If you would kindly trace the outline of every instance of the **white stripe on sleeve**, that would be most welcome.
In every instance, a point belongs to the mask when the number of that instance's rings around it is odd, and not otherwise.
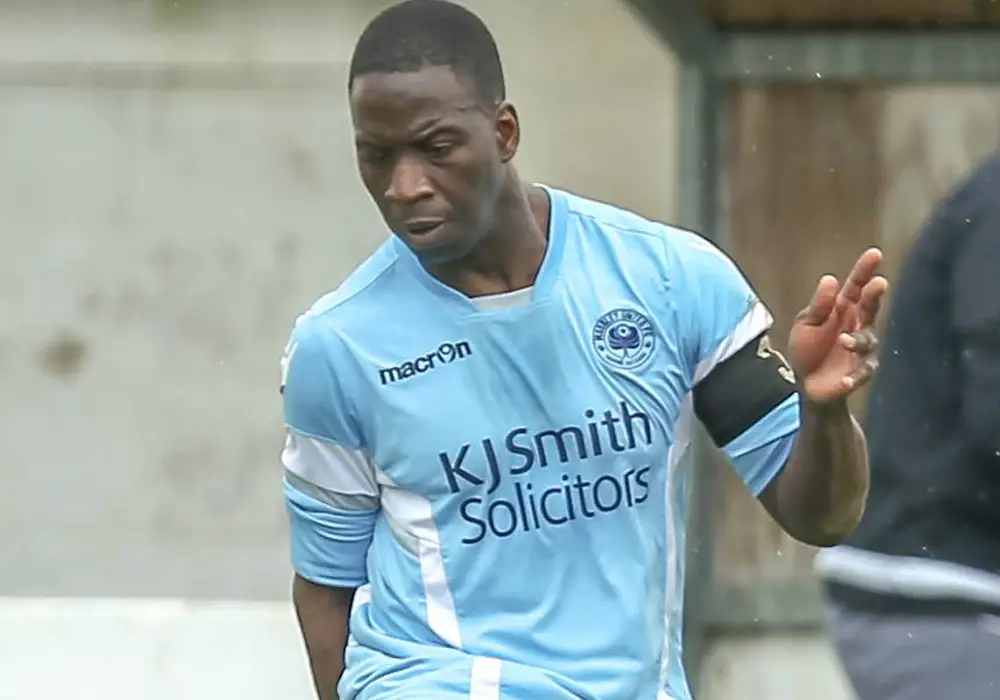
[[[347,448],[335,443],[300,434],[287,428],[285,445],[280,459],[288,472],[326,491],[347,496],[365,496],[377,498],[379,493],[374,466],[370,458],[363,451]]]
[[[694,380],[695,385],[705,378],[713,369],[744,347],[755,338],[772,326],[773,318],[764,304],[758,300],[748,311],[731,332],[724,338],[711,355],[699,362],[695,369]]]

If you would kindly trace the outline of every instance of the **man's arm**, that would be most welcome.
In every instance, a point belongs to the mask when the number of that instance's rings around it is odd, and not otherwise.
[[[688,248],[688,276],[698,280],[696,302],[690,305],[688,333],[695,339],[694,411],[747,486],[783,529],[796,539],[814,545],[827,546],[842,542],[859,521],[868,492],[867,452],[864,437],[842,400],[817,403],[806,400],[786,359],[773,346],[769,333],[773,319],[735,264],[705,242]]]
[[[325,329],[311,329],[308,320],[298,322],[282,363],[282,390],[287,441],[280,457],[285,470],[284,493],[290,527],[292,564],[295,573],[292,594],[319,700],[337,700],[337,684],[344,671],[350,614],[356,591],[368,582],[366,562],[379,509],[379,492],[374,469],[344,389],[333,372],[335,345]]]
[[[850,535],[863,517],[869,489],[867,446],[862,432],[848,410],[847,395],[871,379],[877,366],[875,355],[878,343],[871,329],[889,283],[876,273],[883,257],[877,249],[868,249],[860,257],[843,283],[831,276],[822,277],[808,306],[795,317],[789,341],[789,352],[797,372],[801,398],[800,427],[792,454],[780,474],[762,495],[761,502],[789,534],[808,544],[826,547],[841,543]]]
[[[305,480],[304,475],[316,477],[308,471],[321,463],[313,451],[318,445],[326,451],[329,445],[291,434],[282,457],[286,467],[285,495],[291,530],[291,552],[294,571],[293,599],[319,700],[337,700],[337,684],[344,670],[344,655],[348,638],[350,613],[357,589],[367,582],[366,561],[377,511],[373,497],[360,493],[345,493],[344,477],[351,465],[334,452],[335,463],[324,455],[325,464],[334,464],[341,483],[338,491]]]
[[[355,589],[322,586],[311,582],[296,573],[293,582],[292,595],[297,617],[306,647],[315,686],[319,700],[338,700],[337,684],[343,672],[345,647],[348,635],[348,622]]]
[[[800,403],[800,426],[790,457],[779,473],[760,495],[759,500],[774,520],[795,539],[814,546],[827,547],[844,542],[860,521],[865,509],[869,484],[869,474],[866,442],[862,431],[843,400],[827,405],[819,405],[803,399]]]
[[[831,546],[844,540],[853,530],[863,513],[868,489],[867,448],[860,428],[843,401],[821,405],[807,401],[791,380],[791,371],[780,354],[773,351],[766,333],[718,364],[694,390],[696,412],[717,444],[772,518],[793,538],[814,546]]]

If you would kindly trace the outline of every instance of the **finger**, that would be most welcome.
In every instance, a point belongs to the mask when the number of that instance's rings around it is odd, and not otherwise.
[[[872,247],[865,251],[858,259],[840,291],[838,302],[845,305],[849,303],[857,304],[861,298],[862,290],[875,276],[882,260],[882,253],[880,249]]]
[[[858,321],[861,326],[872,326],[878,314],[883,296],[888,292],[889,284],[885,277],[877,275],[863,287],[858,305]]]
[[[830,316],[836,304],[839,281],[831,275],[825,275],[819,281],[815,292],[807,308],[799,313],[799,320],[809,325],[820,326],[824,324]]]
[[[855,390],[863,386],[869,382],[875,374],[878,368],[878,360],[874,357],[870,357],[856,369],[842,379],[844,387],[851,391]]]
[[[852,333],[843,333],[839,336],[839,340],[842,346],[855,353],[861,355],[866,355],[876,353],[878,346],[878,339],[874,332],[868,328],[864,328],[860,330]]]

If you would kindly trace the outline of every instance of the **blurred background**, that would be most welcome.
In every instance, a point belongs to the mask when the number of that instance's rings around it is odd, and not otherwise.
[[[358,32],[389,0],[1,0],[0,5],[0,700],[308,698],[312,691],[291,610],[280,467],[279,357],[296,314],[337,283],[383,239],[383,228],[356,175],[345,93],[347,62]],[[776,314],[781,336],[822,273],[844,273],[864,246],[883,245],[891,274],[933,203],[1000,141],[1000,2],[954,0],[465,0],[495,30],[525,134],[519,161],[523,175],[703,231],[734,255]],[[822,608],[811,570],[812,551],[786,540],[707,449],[699,453],[700,492],[691,553],[688,646],[700,699],[852,700],[822,630]]]

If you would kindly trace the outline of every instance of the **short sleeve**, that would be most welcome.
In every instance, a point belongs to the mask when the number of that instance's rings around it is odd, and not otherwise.
[[[799,421],[799,396],[794,394],[731,442],[723,447],[723,451],[754,497],[758,497],[781,471],[790,458],[798,435]]]
[[[799,425],[799,404],[795,378],[789,365],[770,337],[773,318],[737,265],[713,244],[693,233],[682,232],[677,243],[678,284],[675,288],[682,331],[690,365],[695,412],[715,442],[722,450],[753,494],[758,495],[783,468]]]
[[[305,578],[319,584],[342,587],[358,587],[366,582],[366,560],[379,508],[379,493],[374,466],[343,386],[336,374],[338,341],[332,331],[307,318],[298,322],[285,349],[281,364],[281,389],[286,429],[285,445],[281,458],[285,470],[284,493],[290,521],[292,562],[296,571]]]
[[[317,319],[305,317],[298,320],[287,344],[281,362],[281,392],[286,425],[297,433],[333,442],[348,448],[359,449],[363,447],[361,433],[343,385],[337,374],[339,344],[333,330],[324,328]]]
[[[674,295],[683,335],[682,339],[692,371],[693,384],[698,384],[716,367],[771,327],[773,320],[769,311],[760,300],[737,265],[713,243],[692,232],[675,229],[670,237],[674,254],[671,274]]]

